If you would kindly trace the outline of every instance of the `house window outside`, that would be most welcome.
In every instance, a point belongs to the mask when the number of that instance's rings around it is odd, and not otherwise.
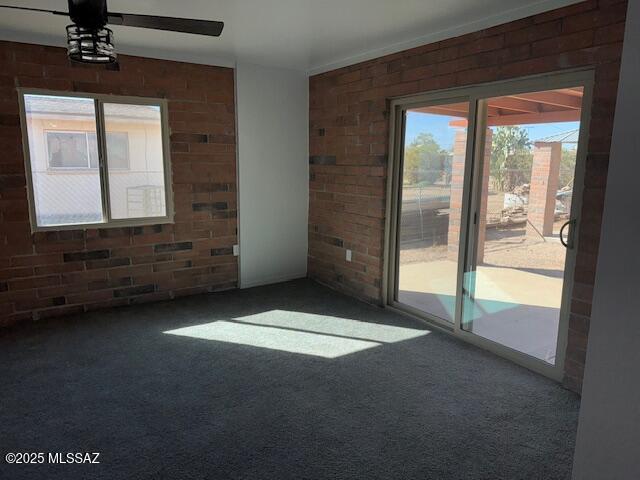
[[[172,208],[170,190],[170,167],[168,155],[168,135],[166,125],[166,105],[163,100],[122,98],[110,96],[77,96],[21,91],[22,118],[32,225],[33,231],[103,226],[120,226],[165,223],[172,221]]]
[[[48,163],[50,168],[80,169],[85,168],[90,168],[89,154],[90,148],[88,144],[88,132],[50,132],[46,132],[48,152]],[[95,168],[99,167],[96,161]]]
[[[48,153],[48,165],[50,169],[67,169],[79,170],[99,167],[97,136],[95,132],[77,132],[45,131]],[[129,169],[129,140],[127,132],[106,132],[107,149],[110,157],[110,165],[112,169]]]
[[[106,142],[109,161],[109,166],[111,170],[124,170],[129,169],[129,140],[127,132],[106,132]]]

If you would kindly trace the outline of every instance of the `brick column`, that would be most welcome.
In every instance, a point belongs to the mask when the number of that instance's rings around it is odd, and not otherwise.
[[[462,201],[463,197],[464,171],[466,156],[466,142],[467,134],[465,129],[456,132],[453,151],[449,222],[448,233],[448,259],[458,261]],[[483,262],[486,225],[487,202],[492,138],[492,130],[487,128],[486,135],[484,167],[482,177],[482,194],[480,206],[480,224],[478,242],[478,263]]]
[[[528,205],[528,214],[527,235],[536,237],[552,235],[555,211],[555,205],[559,179],[559,172],[562,153],[561,143],[557,142],[550,143],[536,142],[534,148],[530,191]]]
[[[477,246],[477,255],[476,260],[477,264],[483,263],[485,249],[485,245],[487,218],[487,210],[489,189],[490,167],[492,143],[492,135],[493,131],[489,128],[487,128],[486,133],[483,168],[481,185],[482,191],[479,209],[479,220]]]
[[[450,188],[450,206],[448,232],[448,256],[449,260],[458,261],[462,201],[463,199],[464,175],[466,151],[467,130],[458,130],[455,135],[453,150],[451,183]]]

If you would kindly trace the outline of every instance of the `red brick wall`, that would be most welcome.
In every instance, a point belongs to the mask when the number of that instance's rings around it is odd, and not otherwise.
[[[236,177],[235,152],[234,71],[230,69],[125,56],[119,56],[119,68],[74,65],[67,61],[65,49],[0,41],[0,240],[0,325],[112,306],[166,299],[176,296],[236,287],[237,281],[237,263],[231,248],[236,242]],[[167,98],[168,102],[176,223],[143,227],[77,230],[31,234],[30,229],[17,91],[15,87],[33,87],[64,91]]]
[[[427,45],[315,76],[310,79],[310,176],[309,275],[333,287],[375,303],[381,302],[381,289],[389,124],[389,98],[415,93],[582,67],[595,67],[595,83],[589,139],[582,218],[572,303],[565,383],[570,388],[580,391],[585,354],[599,237],[626,8],[626,0],[590,0],[570,6],[459,37]],[[353,249],[353,263],[345,262],[346,248]]]

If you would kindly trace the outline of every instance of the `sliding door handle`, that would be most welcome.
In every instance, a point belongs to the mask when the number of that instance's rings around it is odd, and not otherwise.
[[[570,249],[574,249],[573,234],[573,230],[576,223],[576,219],[572,219],[563,224],[561,228],[559,233],[559,237],[560,241],[565,248]],[[569,227],[570,225],[571,227],[567,236],[567,240],[565,243],[564,236],[564,232],[565,228]]]

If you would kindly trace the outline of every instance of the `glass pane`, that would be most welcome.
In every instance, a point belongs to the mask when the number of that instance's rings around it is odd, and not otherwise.
[[[109,176],[109,186],[111,217],[115,219],[137,218],[166,216],[163,147],[160,106],[154,105],[137,105],[104,103],[104,111],[106,138],[106,148]]]
[[[559,230],[569,219],[573,189],[582,100],[582,88],[572,88],[486,99],[488,107],[484,167],[476,188],[481,189],[474,265],[464,277],[463,329],[552,364],[555,360],[565,267],[566,250],[559,240]]]
[[[25,109],[37,226],[48,226],[92,223],[103,222],[101,192],[99,172],[89,163],[90,152],[98,149],[95,137],[96,128],[94,100],[85,98],[63,97],[36,95],[25,95]]]
[[[460,234],[460,227],[467,135],[467,123],[469,104],[465,102],[407,110],[406,119],[399,230],[398,234],[399,250],[397,301],[450,322],[454,321]]]

